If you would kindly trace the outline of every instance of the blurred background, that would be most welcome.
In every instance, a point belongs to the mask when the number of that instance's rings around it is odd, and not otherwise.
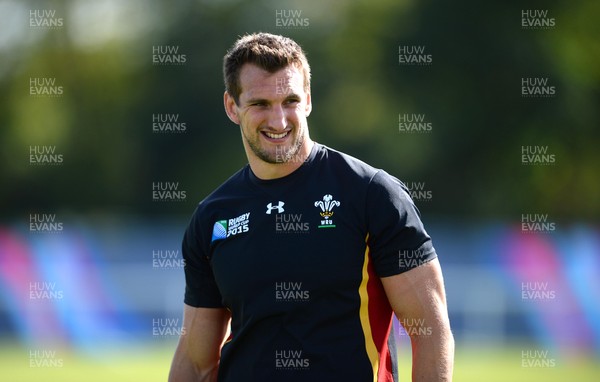
[[[0,381],[166,380],[171,357],[180,332],[184,282],[180,247],[183,231],[198,202],[246,163],[237,127],[226,118],[222,106],[222,57],[238,36],[260,30],[294,37],[306,50],[312,69],[313,111],[309,120],[312,138],[390,172],[408,185],[440,257],[445,276],[451,322],[457,344],[455,381],[527,381],[596,380],[600,375],[600,87],[600,3],[595,1],[449,2],[386,0],[259,1],[141,0],[0,0]],[[410,345],[400,333],[401,380],[410,380]]]

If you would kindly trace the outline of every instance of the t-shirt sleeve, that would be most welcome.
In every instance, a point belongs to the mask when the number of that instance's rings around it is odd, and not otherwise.
[[[376,274],[380,277],[386,277],[402,273],[419,266],[437,257],[430,237],[425,230],[421,221],[420,214],[408,193],[406,186],[396,178],[381,170],[375,174],[371,180],[367,194],[367,217],[369,237],[368,242],[371,256]]]
[[[185,260],[185,264],[184,268],[186,285],[185,290],[184,302],[188,305],[195,307],[216,308],[223,307],[222,298],[213,274],[208,254],[209,243],[204,243],[207,239],[206,235],[202,235],[202,230],[199,215],[199,208],[194,214],[185,232],[182,244],[182,255]]]

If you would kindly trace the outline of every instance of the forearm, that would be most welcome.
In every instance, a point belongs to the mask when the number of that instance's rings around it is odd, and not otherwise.
[[[414,382],[447,382],[452,381],[452,377],[454,357],[454,341],[450,326],[441,270],[438,260],[433,260],[405,273],[381,279],[391,305],[400,322],[411,338],[413,359],[412,373]]]
[[[211,367],[206,367],[202,369],[194,365],[191,360],[184,355],[176,353],[171,366],[168,382],[217,382],[218,364],[216,364]]]
[[[184,316],[182,332],[172,362],[168,382],[216,382],[220,360],[220,351],[228,332],[230,314],[226,309],[204,308],[196,308],[184,305]]]
[[[447,382],[452,381],[452,377],[454,358],[454,340],[452,334],[448,325],[438,325],[431,327],[431,335],[420,335],[416,334],[411,336],[412,350],[412,378],[413,382]]]

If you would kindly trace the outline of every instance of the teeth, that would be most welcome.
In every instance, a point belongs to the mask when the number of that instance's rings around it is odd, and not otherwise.
[[[264,133],[270,138],[275,139],[279,139],[285,137],[287,134],[287,132],[279,134],[275,134],[266,132]]]

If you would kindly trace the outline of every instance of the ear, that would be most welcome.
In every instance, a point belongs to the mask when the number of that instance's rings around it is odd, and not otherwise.
[[[237,114],[237,105],[235,102],[234,98],[226,91],[225,90],[224,97],[224,105],[225,111],[229,119],[234,123],[238,125],[240,124],[240,121]]]
[[[310,114],[312,110],[311,95],[309,91],[306,95],[307,98],[306,99],[305,114],[307,118]]]

